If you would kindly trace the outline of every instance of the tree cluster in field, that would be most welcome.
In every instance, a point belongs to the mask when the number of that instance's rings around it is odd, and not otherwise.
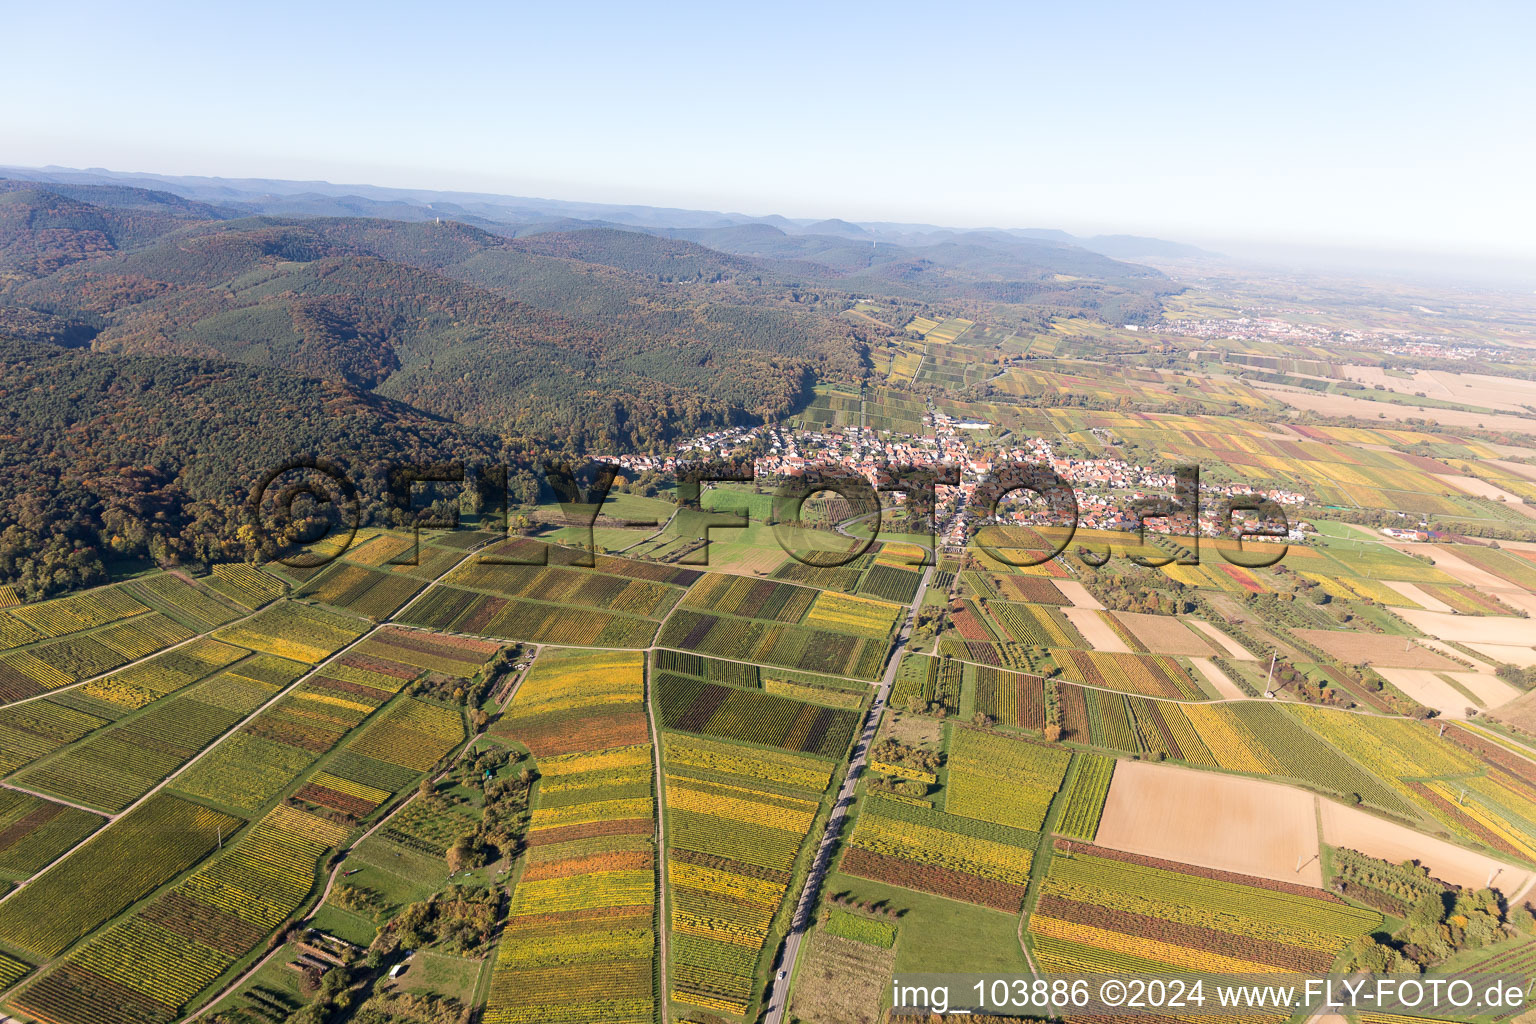
[[[918,609],[915,617],[910,646],[914,648],[927,648],[944,624],[944,608],[924,605]]]
[[[373,947],[387,954],[399,948],[415,949],[431,945],[455,955],[475,955],[491,944],[494,938],[502,901],[502,889],[494,886],[453,885],[423,901],[410,904],[381,929]]]
[[[1529,690],[1536,687],[1536,666],[1528,666],[1522,667],[1507,663],[1500,663],[1495,671],[1497,677],[1522,689]]]
[[[1188,615],[1198,607],[1195,595],[1173,592],[1173,588],[1159,588],[1137,585],[1122,577],[1115,576],[1093,575],[1089,586],[1094,596],[1110,610],[1166,615]],[[1182,585],[1170,580],[1181,590]]]
[[[483,726],[489,716],[480,709],[492,687],[495,677],[489,664],[472,678],[467,679],[438,672],[428,672],[407,687],[407,693],[470,708],[477,728]]]
[[[1431,877],[1427,869],[1412,860],[1397,865],[1348,850],[1338,850],[1334,889],[1405,920],[1401,928],[1386,941],[1369,934],[1358,937],[1346,951],[1345,971],[1366,970],[1375,973],[1416,973],[1442,963],[1461,951],[1483,948],[1518,934],[1536,935],[1536,916],[1528,904],[1509,905],[1500,893],[1490,887],[1476,890],[1452,886]]]
[[[889,737],[879,741],[870,748],[869,755],[871,759],[935,774],[943,763],[944,758],[941,752],[910,745]]]
[[[516,768],[515,755],[501,747],[489,747],[473,755],[467,755],[459,761],[456,772],[459,785],[483,792],[481,820],[474,829],[463,834],[445,851],[449,869],[453,873],[482,866],[495,860],[512,856],[518,852],[527,827],[530,789],[536,775],[530,767]],[[448,798],[424,779],[421,796],[430,804]]]
[[[827,902],[829,906],[854,910],[868,915],[895,919],[901,917],[905,912],[883,901],[866,901],[855,898],[851,893],[845,891],[828,895]]]
[[[1057,742],[1063,737],[1064,721],[1061,698],[1060,685],[1055,679],[1046,678],[1043,682],[1043,693],[1045,712],[1044,738],[1049,742]]]
[[[376,922],[390,907],[389,903],[376,891],[366,886],[339,882],[331,890],[329,900],[344,909]]]
[[[320,975],[312,967],[303,973],[300,988],[301,993],[312,1001],[289,1015],[284,1024],[327,1024],[342,1017],[355,1006],[359,993],[354,987],[355,983],[367,977],[370,968],[360,965],[334,966]]]
[[[930,788],[928,784],[919,780],[891,778],[877,776],[870,779],[867,784],[867,788],[870,792],[879,793],[888,793],[915,799],[922,799],[926,797]]]
[[[1275,659],[1272,677],[1277,688],[1289,690],[1303,701],[1314,704],[1350,708],[1355,707],[1355,702],[1337,688],[1329,685],[1326,681],[1314,680],[1287,660]]]

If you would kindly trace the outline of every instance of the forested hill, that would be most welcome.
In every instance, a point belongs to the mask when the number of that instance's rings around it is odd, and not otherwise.
[[[303,219],[235,216],[239,208],[122,186],[0,182],[0,330],[14,337],[90,345],[102,352],[192,355],[280,367],[377,391],[455,420],[555,448],[660,448],[681,434],[780,417],[805,403],[816,380],[863,381],[893,328],[841,316],[856,295],[887,294],[920,304],[946,296],[965,302],[996,300],[1123,320],[1157,312],[1160,274],[1067,246],[982,232],[918,249],[815,234],[790,235],[761,224],[751,245],[733,236],[718,248],[681,238],[601,227],[512,237],[461,223],[337,217]]]
[[[852,236],[786,232],[765,222],[730,232],[574,222],[518,224],[428,219],[411,203],[327,198],[328,209],[398,209],[413,219],[249,216],[250,203],[213,202],[119,184],[0,181],[0,340],[6,339],[1,439],[7,506],[0,510],[0,582],[22,578],[31,594],[89,581],[99,571],[102,545],[172,560],[236,548],[233,495],[263,466],[296,454],[344,451],[359,459],[518,451],[669,450],[677,438],[724,426],[777,420],[805,406],[816,382],[871,382],[913,313],[963,314],[1002,300],[1017,323],[1044,324],[1055,314],[1124,320],[1157,315],[1168,281],[1152,271],[1058,243],[973,232],[909,247]],[[887,301],[885,319],[849,313],[870,295]]]
[[[359,487],[366,513],[382,509],[386,487],[382,468],[390,462],[455,460],[518,467],[521,456],[496,437],[423,414],[407,405],[353,388],[280,370],[192,358],[123,356],[0,340],[0,579],[19,582],[28,595],[101,581],[103,556],[150,556],[169,561],[240,558],[247,552],[238,531],[252,486],[264,471],[297,456],[319,457],[342,467]]]
[[[147,243],[125,248],[85,215],[91,207],[61,197],[20,191],[7,194],[18,214],[0,229],[0,253],[14,252],[0,325],[28,310],[94,326],[93,349],[124,353],[198,355],[275,366],[368,388],[463,422],[557,447],[659,447],[680,434],[781,416],[804,402],[815,379],[859,380],[867,372],[871,328],[839,318],[840,308],[818,302],[749,262],[695,245],[631,233],[598,231],[513,240],[459,224],[410,224],[356,219],[157,221],[165,231]],[[78,230],[34,227],[41,221],[58,224],[65,204]],[[52,259],[38,254],[44,241],[52,241]],[[111,210],[109,228],[129,215]]]

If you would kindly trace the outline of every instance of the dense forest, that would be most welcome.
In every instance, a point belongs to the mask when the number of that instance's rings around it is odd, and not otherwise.
[[[520,465],[520,456],[496,437],[431,417],[391,399],[286,371],[199,359],[134,357],[66,350],[50,345],[0,341],[0,579],[16,583],[27,597],[104,581],[107,560],[146,557],[169,563],[242,558],[257,551],[260,534],[240,528],[252,522],[246,501],[265,470],[305,454],[333,462],[358,486],[361,515],[371,520],[389,512],[387,465],[406,460],[435,463],[458,459],[476,463]]]

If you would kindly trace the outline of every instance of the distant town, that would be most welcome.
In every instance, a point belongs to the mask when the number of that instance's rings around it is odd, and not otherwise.
[[[676,455],[604,454],[593,457],[633,473],[674,471],[681,462],[706,458],[741,458],[752,452],[757,479],[797,478],[813,468],[834,466],[861,475],[874,486],[882,470],[895,465],[958,467],[961,483],[937,488],[934,531],[946,548],[964,548],[969,530],[986,525],[1058,525],[1053,513],[1024,501],[1005,500],[995,516],[974,507],[978,489],[995,479],[995,469],[1007,464],[1027,464],[1049,468],[1072,485],[1079,512],[1077,527],[1105,531],[1137,530],[1140,522],[1130,510],[1133,501],[1173,497],[1176,482],[1172,473],[1150,471],[1118,458],[1069,457],[1058,453],[1049,438],[1039,437],[1015,444],[980,445],[971,437],[991,424],[959,420],[932,409],[922,417],[929,433],[912,435],[851,426],[838,430],[796,430],[780,425],[733,428],[707,433],[676,445]],[[1255,494],[1284,506],[1301,506],[1309,499],[1302,493],[1276,488],[1256,490],[1251,486],[1202,482],[1198,529],[1201,536],[1216,537],[1229,533],[1222,521],[1220,499]],[[1191,526],[1187,521],[1148,518],[1148,532],[1189,535]],[[1291,539],[1299,539],[1305,524],[1292,524]]]

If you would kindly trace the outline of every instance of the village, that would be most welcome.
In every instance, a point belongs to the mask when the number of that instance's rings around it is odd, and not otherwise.
[[[1175,497],[1175,474],[1148,470],[1119,458],[1091,458],[1060,455],[1049,438],[1037,437],[1017,443],[980,444],[974,438],[988,424],[958,420],[935,410],[923,415],[929,433],[916,436],[850,426],[840,430],[794,430],[778,425],[733,428],[705,434],[677,445],[673,457],[637,454],[593,456],[631,473],[671,473],[690,461],[752,457],[756,479],[788,479],[828,467],[861,475],[875,487],[884,471],[896,466],[959,469],[959,484],[937,486],[933,531],[945,548],[963,550],[975,530],[986,525],[1062,525],[1059,515],[1023,491],[1004,496],[996,511],[976,507],[977,491],[996,481],[1003,467],[1027,465],[1048,469],[1071,485],[1077,506],[1076,528],[1109,531],[1135,531],[1141,526],[1133,503]],[[1232,534],[1224,517],[1225,499],[1254,494],[1283,506],[1300,506],[1308,500],[1303,493],[1276,488],[1255,491],[1252,487],[1201,481],[1198,533],[1209,538]],[[1146,518],[1147,532],[1190,535],[1187,516]],[[1305,524],[1291,524],[1288,539],[1299,540]],[[897,493],[893,502],[899,506],[905,498]]]

